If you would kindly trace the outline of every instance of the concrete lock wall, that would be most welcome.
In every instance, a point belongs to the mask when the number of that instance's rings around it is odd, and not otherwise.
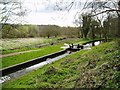
[[[57,56],[61,55],[67,52],[68,50],[67,48],[66,50],[62,50],[58,52],[47,55],[34,59],[33,59],[29,61],[18,64],[5,68],[4,67],[1,71],[0,69],[0,73],[3,73],[0,75],[4,76],[19,70],[22,70],[23,69],[31,66],[39,63],[47,60],[47,58],[53,58]]]

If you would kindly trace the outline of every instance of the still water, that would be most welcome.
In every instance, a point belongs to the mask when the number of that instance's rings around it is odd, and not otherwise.
[[[87,43],[89,44],[84,45],[84,50],[91,49],[92,45],[92,43]],[[102,43],[102,41],[98,41],[94,42],[94,45],[96,46]]]

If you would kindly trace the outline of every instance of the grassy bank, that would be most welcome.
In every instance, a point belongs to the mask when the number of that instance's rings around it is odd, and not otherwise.
[[[33,71],[16,79],[14,79],[8,82],[3,85],[3,88],[95,88],[93,87],[100,88],[120,88],[120,47],[119,49],[114,41],[112,42],[110,42],[102,44],[98,46],[94,47],[90,50],[83,50],[76,53],[70,55],[52,64],[45,66],[42,68],[35,71]]]
[[[59,48],[65,44],[63,43],[76,43],[77,42],[82,43],[90,40],[88,39],[69,39],[65,40],[57,44],[50,46],[51,45],[39,48],[36,48],[37,51],[35,51],[23,53],[16,55],[6,57],[2,58],[2,68],[17,64],[23,62],[33,59],[38,57],[52,53],[63,49]]]
[[[38,57],[52,53],[58,51],[62,49],[60,47],[63,45],[59,44],[59,45],[49,46],[38,49],[38,51],[34,51],[20,54],[12,56],[10,56],[2,58],[2,68],[17,64],[23,62],[33,59]]]

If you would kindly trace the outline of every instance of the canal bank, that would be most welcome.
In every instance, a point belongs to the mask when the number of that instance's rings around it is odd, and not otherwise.
[[[10,80],[10,78],[16,78],[16,76],[19,76],[26,73],[30,71],[41,67],[45,65],[51,63],[49,62],[53,62],[62,58],[68,55],[72,52],[75,52],[80,50],[81,48],[82,47],[76,48],[77,46],[76,45],[71,48],[66,49],[55,53],[44,56],[30,61],[29,62],[25,62],[17,65],[6,68],[1,71],[3,76],[5,77],[1,77],[1,82],[4,82],[6,80]],[[92,46],[91,42],[89,43],[88,43],[85,45],[83,45],[84,49],[87,49],[91,47]],[[93,42],[96,44],[94,45],[98,45],[102,42],[98,41]],[[35,68],[36,67],[38,68]],[[21,73],[22,72],[24,73]]]

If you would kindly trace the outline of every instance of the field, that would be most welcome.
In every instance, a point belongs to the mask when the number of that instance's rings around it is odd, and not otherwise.
[[[44,44],[50,43],[56,41],[57,41],[58,38],[48,38],[50,39],[46,38],[12,38],[14,39],[10,38],[12,39],[1,39],[0,41],[2,44],[0,46],[0,50],[4,51],[3,52],[3,54],[7,54],[8,53],[21,51],[30,50],[32,48],[36,48],[33,46]]]
[[[5,49],[9,49],[20,48],[21,47],[33,45],[45,43],[52,41],[52,39],[42,38],[19,38],[15,39],[3,39],[1,40],[2,44],[2,48]]]

